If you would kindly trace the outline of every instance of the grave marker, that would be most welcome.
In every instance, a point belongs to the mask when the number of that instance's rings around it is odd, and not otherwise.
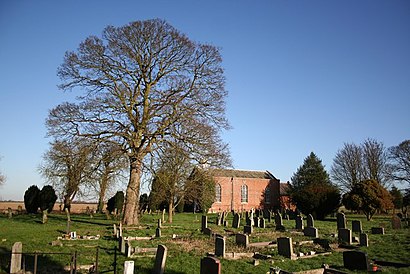
[[[201,226],[201,231],[204,232],[204,230],[208,227],[207,224],[207,217],[206,215],[202,215]]]
[[[298,215],[297,215],[295,219],[295,228],[299,230],[303,230],[304,229],[303,218],[302,216]]]
[[[213,257],[209,257],[209,256],[201,259],[200,268],[200,274],[221,274],[221,264],[219,259]]]
[[[305,229],[304,227],[303,233],[304,231],[304,236],[312,237],[316,238],[320,237],[318,235],[318,229],[314,227],[306,227]]]
[[[252,234],[253,232],[253,227],[248,225],[244,226],[244,233],[247,234]]]
[[[240,224],[240,214],[238,213],[237,212],[234,216],[233,220],[233,224],[232,227],[235,228],[239,228]]]
[[[124,264],[124,272],[122,273],[127,274],[133,274],[134,272],[134,261],[125,261]]]
[[[293,254],[292,238],[286,237],[279,237],[281,238],[277,238],[278,254],[287,258],[291,258]]]
[[[382,227],[372,227],[371,229],[371,233],[374,234],[384,234],[384,228]]]
[[[215,254],[216,256],[225,257],[225,238],[223,237],[216,237],[215,240]]]
[[[338,230],[338,238],[339,242],[345,243],[349,245],[353,244],[352,243],[352,234],[351,230],[345,228],[345,229],[342,228]]]
[[[243,234],[239,233],[237,234],[236,235],[236,243],[237,245],[247,247],[249,244],[249,236],[247,234]]]
[[[260,218],[259,225],[260,228],[266,228],[265,219],[264,218]]]
[[[343,252],[343,259],[344,267],[351,270],[363,270],[370,271],[372,270],[370,264],[367,254],[367,253],[360,251],[358,251],[354,250],[356,251],[347,251]]]
[[[12,247],[11,261],[10,266],[10,273],[20,273],[21,269],[22,255],[22,242],[15,242]]]
[[[364,233],[361,233],[359,237],[359,245],[362,246],[367,247],[369,246],[368,241],[368,235]]]
[[[307,216],[307,227],[314,227],[314,219],[312,215],[310,214],[308,215]]]
[[[153,274],[162,274],[164,273],[167,255],[167,247],[163,245],[158,245],[156,254],[154,267],[153,272]]]
[[[401,219],[396,215],[395,214],[392,218],[392,229],[401,229]]]
[[[341,212],[337,213],[337,229],[343,228],[347,228],[346,225],[346,218],[344,213],[339,213]]]
[[[362,231],[362,226],[361,221],[357,220],[352,220],[352,232],[356,232],[361,233]]]

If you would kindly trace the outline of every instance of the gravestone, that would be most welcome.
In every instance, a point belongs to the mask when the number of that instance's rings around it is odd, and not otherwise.
[[[125,244],[125,253],[126,257],[131,257],[131,256],[133,253],[133,249],[131,244],[130,241],[126,241]]]
[[[221,257],[225,257],[225,238],[223,237],[216,237],[215,240],[215,255]]]
[[[401,229],[401,219],[396,215],[395,214],[392,218],[392,229]]]
[[[120,236],[119,239],[119,249],[122,254],[125,254],[125,241],[124,237]]]
[[[12,247],[11,261],[10,266],[10,273],[20,273],[21,269],[22,255],[22,242],[15,242]]]
[[[152,274],[162,274],[164,273],[167,255],[167,247],[163,245],[158,245],[156,254],[154,266]]]
[[[295,218],[295,228],[299,230],[303,230],[304,229],[303,218],[302,216],[298,215]]]
[[[247,234],[252,234],[253,232],[253,226],[246,225],[245,227],[244,225],[244,233]]]
[[[344,213],[337,213],[337,229],[343,228],[347,228],[346,225],[346,218]]]
[[[352,220],[352,232],[356,232],[361,233],[362,231],[362,226],[361,221],[357,220]]]
[[[260,228],[266,228],[265,218],[264,220],[264,218],[260,218],[259,225]]]
[[[221,213],[218,213],[218,215],[216,221],[216,225],[221,226],[222,222],[222,217]]]
[[[117,237],[117,228],[116,224],[113,224],[113,233],[114,237]]]
[[[292,238],[286,237],[279,237],[281,238],[277,238],[277,242],[278,254],[287,258],[291,258],[293,254]]]
[[[342,228],[338,230],[338,238],[339,242],[344,243],[351,245],[352,243],[352,234],[351,230],[345,228],[345,229]]]
[[[362,246],[367,247],[369,246],[368,241],[368,235],[364,233],[361,233],[359,237],[359,245]]]
[[[353,250],[355,251],[347,251],[343,252],[343,259],[344,267],[350,270],[362,270],[371,271],[372,269],[366,252],[359,251]]]
[[[384,234],[384,228],[382,227],[372,227],[371,229],[371,233],[374,234]]]
[[[255,227],[258,227],[256,228],[260,227],[259,218],[260,217],[254,217],[253,222]]]
[[[229,225],[229,224],[228,220],[224,220],[223,225],[225,226],[223,227],[228,227]]]
[[[239,228],[240,224],[240,215],[241,214],[237,213],[234,215],[233,222],[233,228]]]
[[[161,229],[160,228],[156,228],[156,232],[155,236],[156,238],[160,238],[161,236]]]
[[[133,274],[134,272],[134,261],[125,261],[124,264],[124,272],[122,273],[127,274]]]
[[[202,215],[201,226],[201,231],[204,232],[205,228],[209,227],[207,225],[207,217],[206,215]]]
[[[219,259],[213,257],[209,257],[209,256],[201,259],[200,266],[200,274],[221,274],[221,264]]]
[[[203,229],[203,232],[205,235],[212,236],[213,233],[211,229],[207,227]]]
[[[308,215],[307,216],[307,227],[314,227],[314,219],[312,215],[310,214]]]
[[[237,245],[247,247],[249,244],[249,236],[246,234],[237,233],[235,239],[236,237],[236,243]]]
[[[312,237],[317,238],[319,237],[318,233],[318,229],[314,227],[306,227],[305,229],[304,227],[303,233],[304,231],[304,236]]]
[[[275,216],[275,220],[276,230],[285,230],[285,227],[283,225],[282,217],[280,213],[276,213]]]
[[[162,224],[161,219],[158,219],[157,224],[157,228],[161,228],[162,226]]]

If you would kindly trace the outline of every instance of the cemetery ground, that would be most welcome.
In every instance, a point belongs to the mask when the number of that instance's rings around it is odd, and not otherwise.
[[[69,273],[66,266],[70,264],[72,254],[76,254],[78,267],[82,265],[92,265],[98,258],[98,269],[100,273],[113,273],[116,252],[117,273],[123,273],[124,261],[134,260],[134,273],[152,273],[156,253],[151,250],[161,244],[168,248],[165,271],[165,274],[200,273],[200,260],[208,253],[215,253],[215,238],[201,233],[201,214],[177,213],[172,224],[166,222],[161,224],[161,237],[155,237],[158,219],[162,219],[162,214],[144,214],[138,227],[123,227],[123,236],[136,237],[132,244],[136,251],[129,259],[118,250],[118,240],[113,233],[113,225],[120,223],[114,219],[107,220],[106,215],[100,214],[89,215],[83,214],[72,214],[69,230],[76,232],[78,239],[85,235],[99,237],[88,239],[56,240],[67,232],[67,218],[65,214],[54,213],[49,215],[48,223],[41,224],[41,215],[18,214],[9,218],[4,214],[0,215],[0,273],[9,273],[11,251],[14,242],[22,242],[23,261],[26,270],[32,270],[34,266],[34,253],[38,252],[37,273]],[[208,214],[208,227],[215,233],[226,237],[226,258],[219,258],[221,262],[221,273],[267,273],[272,266],[291,272],[321,268],[324,263],[332,268],[351,273],[351,271],[344,268],[342,253],[345,249],[339,247],[337,237],[336,218],[329,218],[324,221],[315,220],[315,227],[319,230],[319,239],[325,239],[331,249],[312,243],[312,239],[295,230],[295,220],[282,220],[286,231],[276,231],[274,220],[266,223],[266,228],[253,228],[253,232],[249,236],[249,243],[271,242],[272,244],[242,247],[235,244],[235,233],[242,233],[245,220],[241,218],[241,225],[238,229],[232,228],[233,214],[227,216],[228,226],[216,226],[217,214]],[[357,248],[367,253],[369,258],[384,261],[410,263],[410,228],[392,229],[391,215],[375,216],[372,221],[367,221],[364,216],[347,214],[347,227],[352,228],[352,220],[361,220],[363,232],[368,234],[369,246]],[[280,256],[275,244],[278,237],[291,237],[294,244],[292,251],[296,254],[313,252],[325,254],[317,256],[306,256],[293,260]],[[410,268],[383,267],[383,273],[409,273]],[[385,235],[371,234],[371,227],[384,227]],[[233,253],[245,255],[241,258],[230,258]],[[256,252],[265,255],[256,259],[251,255]],[[88,270],[81,270],[76,273],[88,273]],[[352,233],[353,237],[358,237],[358,233]]]

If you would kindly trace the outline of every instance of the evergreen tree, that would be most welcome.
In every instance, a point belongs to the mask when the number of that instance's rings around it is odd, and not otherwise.
[[[49,214],[52,210],[57,199],[57,195],[56,195],[55,191],[51,185],[45,185],[39,193],[39,206],[41,210],[42,211],[47,210],[47,211]]]
[[[324,167],[321,160],[312,152],[304,161],[303,165],[298,168],[298,169],[291,179],[290,195],[293,202],[304,215],[311,214],[318,219],[323,220],[325,216],[336,211],[340,204],[340,193],[338,188],[330,182],[329,176]]]
[[[39,195],[40,191],[38,187],[35,185],[31,185],[26,191],[24,195],[24,202],[27,213],[37,213],[39,206]]]

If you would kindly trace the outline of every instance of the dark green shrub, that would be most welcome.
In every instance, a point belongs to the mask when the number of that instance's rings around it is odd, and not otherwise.
[[[31,185],[26,191],[24,195],[24,203],[27,213],[37,213],[39,206],[39,195],[40,191],[38,187],[35,185]]]

